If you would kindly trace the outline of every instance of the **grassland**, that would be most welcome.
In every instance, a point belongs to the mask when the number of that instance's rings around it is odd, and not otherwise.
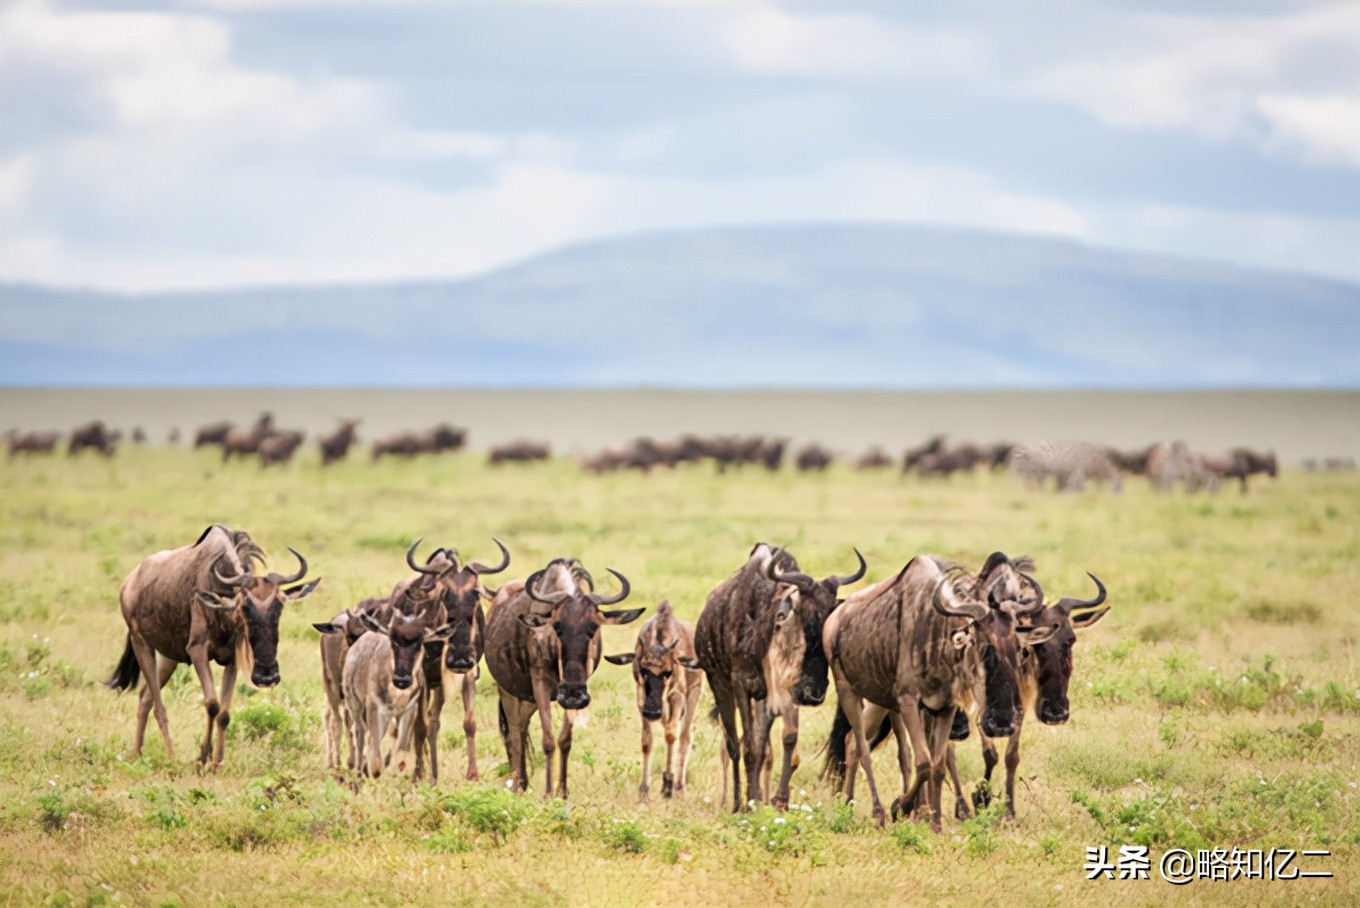
[[[1265,902],[1355,904],[1360,890],[1360,482],[1353,476],[1288,473],[1243,495],[1155,497],[1139,482],[1122,494],[1053,497],[994,476],[928,484],[834,469],[822,477],[686,470],[649,476],[584,477],[568,462],[494,472],[470,456],[408,463],[346,463],[323,474],[311,458],[284,471],[219,465],[210,453],[128,449],[111,461],[60,458],[0,465],[0,903],[57,905],[354,903],[467,905],[860,904],[981,901],[1257,904]],[[529,796],[512,796],[494,783],[504,756],[496,730],[494,688],[484,672],[477,707],[485,784],[462,782],[462,730],[445,715],[443,781],[435,788],[388,776],[353,793],[324,772],[317,637],[311,627],[361,597],[383,593],[404,573],[402,550],[415,536],[490,559],[492,534],[508,542],[519,577],[558,554],[575,554],[598,573],[610,565],[630,576],[637,605],[668,599],[689,619],[759,538],[785,543],[817,574],[849,571],[858,545],[878,580],[923,550],[977,565],[993,549],[1033,554],[1048,593],[1088,595],[1087,569],[1106,580],[1115,609],[1077,644],[1071,722],[1057,729],[1026,723],[1017,820],[1004,821],[995,809],[935,836],[919,823],[873,829],[864,806],[839,807],[815,774],[833,706],[805,712],[793,811],[729,817],[720,807],[716,728],[701,720],[686,799],[637,805],[638,724],[628,672],[605,664],[596,675],[588,724],[576,733],[570,806]],[[223,771],[203,776],[185,759],[168,762],[153,727],[143,759],[129,759],[135,701],[102,688],[124,642],[116,586],[144,554],[190,541],[211,521],[246,528],[272,552],[298,547],[325,581],[282,625],[280,687],[237,695]],[[1084,846],[1138,844],[1152,847],[1330,848],[1303,869],[1333,871],[1335,878],[1279,882],[1162,883],[1085,880]],[[192,756],[203,723],[199,689],[185,668],[166,691],[177,753]],[[975,741],[959,749],[966,780],[982,772]],[[608,650],[626,650],[636,628],[605,629]],[[893,756],[884,750],[878,771],[890,788]]]

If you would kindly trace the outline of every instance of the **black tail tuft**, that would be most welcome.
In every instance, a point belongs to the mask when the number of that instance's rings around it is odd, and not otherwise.
[[[510,732],[508,720],[503,703],[498,702],[498,724],[500,732],[503,738],[507,738]]]
[[[136,688],[141,672],[129,635],[126,641],[124,652],[114,672],[104,684],[115,691],[121,691]]]
[[[720,712],[719,707],[715,704],[708,713],[708,719],[714,722],[718,722],[720,718]]]
[[[821,774],[822,779],[832,782],[835,788],[839,788],[844,784],[846,769],[846,739],[851,730],[851,725],[843,710],[837,707],[831,730],[825,747],[826,755]]]

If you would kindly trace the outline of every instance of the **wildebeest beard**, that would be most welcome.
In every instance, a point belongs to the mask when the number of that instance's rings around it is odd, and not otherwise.
[[[982,731],[989,737],[1008,737],[1013,733],[1015,719],[1019,704],[1018,690],[1013,668],[1006,665],[998,655],[994,646],[984,642],[980,647],[980,655],[983,667],[986,707],[982,717]]]

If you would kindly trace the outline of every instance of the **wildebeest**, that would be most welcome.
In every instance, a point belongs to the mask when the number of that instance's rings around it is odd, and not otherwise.
[[[787,807],[789,786],[798,734],[798,706],[817,706],[824,700],[827,686],[827,660],[820,644],[822,624],[838,605],[838,588],[863,578],[867,565],[857,549],[858,569],[849,576],[829,576],[820,582],[800,571],[792,554],[762,542],[753,547],[744,565],[711,592],[695,626],[696,657],[706,675],[717,706],[732,774],[734,812],[741,809],[745,801],[763,801],[759,775],[764,763],[774,717],[784,717],[784,758],[778,790],[771,801],[776,807]],[[743,760],[748,778],[745,799],[740,783]],[[740,739],[735,722],[741,716]]]
[[[261,467],[266,467],[272,464],[287,464],[304,440],[304,432],[293,430],[274,434],[261,440],[258,447],[258,451]]]
[[[73,429],[68,446],[68,455],[74,455],[88,448],[96,450],[105,457],[111,457],[115,452],[115,446],[116,436],[110,432],[101,420],[94,420]]]
[[[545,441],[537,441],[521,439],[492,447],[488,452],[488,464],[497,465],[508,462],[527,462],[550,459],[551,453],[550,445]]]
[[[294,575],[255,575],[253,566],[264,561],[264,551],[244,532],[212,524],[193,544],[147,556],[125,579],[119,591],[121,611],[129,630],[123,655],[107,685],[117,691],[135,687],[139,677],[146,679],[138,705],[134,755],[141,754],[148,713],[153,709],[169,758],[173,758],[167,715],[160,692],[180,663],[191,663],[201,684],[207,716],[207,729],[200,752],[199,763],[207,763],[211,754],[213,770],[220,766],[238,670],[247,673],[253,686],[272,687],[280,681],[277,653],[279,621],[285,604],[302,599],[318,585],[320,578],[295,587],[307,572],[306,559],[290,547],[300,566]],[[221,696],[214,691],[210,660],[223,666]]]
[[[147,436],[145,430],[140,426],[135,426],[131,433],[131,440],[134,444],[141,445],[147,443]]]
[[[466,442],[466,430],[454,427],[447,423],[442,423],[430,429],[421,432],[405,431],[374,440],[371,446],[371,459],[375,461],[385,455],[412,457],[418,454],[437,453],[460,450]]]
[[[1228,453],[1225,465],[1218,471],[1223,479],[1238,479],[1240,483],[1240,490],[1244,495],[1247,491],[1249,477],[1259,473],[1275,478],[1278,476],[1278,462],[1274,450],[1263,453],[1244,447],[1235,447]]]
[[[855,469],[860,471],[880,469],[892,466],[893,460],[884,450],[881,446],[875,445],[868,449],[855,460],[854,465]]]
[[[1108,483],[1114,492],[1122,490],[1122,474],[1111,455],[1111,449],[1103,445],[1084,442],[1047,442],[1036,447],[1014,446],[1009,459],[1011,472],[1038,486],[1042,486],[1048,478],[1053,478],[1058,491],[1077,492],[1084,491],[1088,482]]]
[[[407,551],[407,564],[420,578],[409,585],[398,585],[391,598],[394,607],[401,608],[400,599],[406,598],[417,604],[431,601],[439,611],[439,620],[449,626],[447,637],[427,648],[425,667],[428,701],[425,706],[425,730],[428,740],[432,781],[438,781],[438,739],[444,702],[455,691],[460,691],[464,710],[463,725],[467,748],[467,779],[478,779],[475,742],[477,730],[474,707],[480,660],[484,652],[486,619],[482,598],[494,598],[495,593],[484,587],[482,577],[504,571],[510,564],[510,554],[502,542],[492,538],[503,558],[496,566],[473,562],[463,564],[455,550],[440,549],[422,566],[413,559],[419,539]]]
[[[1022,601],[1020,576],[1004,553],[992,554],[977,579],[965,577],[961,570],[929,556],[916,556],[896,575],[854,594],[826,621],[821,641],[835,681],[839,708],[828,742],[827,772],[833,778],[844,774],[846,796],[852,796],[856,761],[866,772],[876,821],[883,823],[885,816],[873,773],[866,734],[889,716],[899,744],[899,763],[903,776],[903,794],[893,802],[893,813],[911,810],[923,793],[928,797],[932,829],[940,829],[940,800],[950,732],[956,706],[972,704],[979,678],[984,692],[981,726],[990,737],[1003,737],[1014,733],[1019,698],[1017,683],[1020,637],[1030,644],[1041,642],[1053,629],[1021,625],[1038,611],[1039,603]],[[914,775],[909,782],[909,752],[914,758]]]
[[[351,645],[345,659],[342,684],[352,730],[351,752],[355,755],[363,774],[376,779],[385,765],[380,748],[390,726],[396,728],[395,753],[407,753],[420,747],[417,727],[424,724],[423,707],[426,684],[423,663],[427,643],[446,638],[451,629],[437,624],[437,607],[432,603],[412,616],[392,609],[385,624],[370,611],[360,612],[359,619],[368,630]],[[405,762],[398,762],[396,770],[405,771]],[[418,759],[415,778],[422,776]]]
[[[799,471],[823,471],[834,461],[834,456],[830,451],[815,443],[810,443],[799,450],[796,456],[795,464]]]
[[[227,436],[235,424],[229,421],[221,421],[201,426],[196,430],[193,447],[196,449],[205,445],[224,444]]]
[[[486,661],[499,693],[499,722],[516,790],[528,789],[527,765],[528,727],[536,712],[541,722],[546,778],[544,798],[553,796],[553,752],[560,752],[560,780],[556,796],[568,798],[568,762],[576,713],[590,704],[588,681],[602,658],[601,626],[627,624],[639,617],[645,609],[602,611],[599,606],[620,603],[631,591],[626,577],[610,569],[621,585],[619,594],[607,598],[592,592],[589,575],[575,559],[557,558],[522,582],[510,580],[499,591],[487,620]],[[554,743],[551,706],[554,699],[564,710],[561,734]]]
[[[1047,604],[1026,619],[1026,624],[1036,628],[1052,628],[1051,636],[1038,642],[1026,642],[1022,634],[1022,647],[1017,676],[1021,706],[1016,715],[1014,733],[1009,736],[1005,757],[1007,815],[1015,817],[1015,779],[1020,756],[1020,740],[1024,717],[1030,710],[1044,725],[1062,725],[1070,716],[1068,690],[1073,668],[1073,648],[1077,638],[1076,631],[1091,627],[1109,611],[1106,587],[1094,574],[1088,574],[1097,587],[1097,596],[1088,601],[1066,596],[1054,604]],[[989,791],[992,773],[998,761],[997,748],[986,734],[980,736],[984,760],[984,791]],[[956,794],[956,818],[966,818],[967,810],[951,754],[949,770],[954,779]],[[1024,574],[1024,578],[1035,591],[1037,601],[1043,603],[1043,591],[1032,578]]]
[[[11,430],[7,433],[8,447],[8,457],[13,458],[17,453],[36,454],[51,454],[55,449],[60,437],[60,433],[53,431],[19,433],[17,430]]]
[[[632,652],[603,657],[613,664],[633,666],[637,705],[641,719],[642,774],[639,789],[640,798],[646,800],[650,791],[650,761],[653,741],[652,722],[662,722],[666,745],[666,757],[662,780],[662,796],[669,799],[673,793],[684,794],[693,724],[702,688],[702,674],[695,659],[692,626],[675,617],[669,600],[663,600],[653,617],[642,626]]]
[[[336,461],[344,459],[355,439],[355,431],[360,420],[354,419],[342,419],[336,430],[329,435],[322,436],[318,442],[322,457],[322,467],[327,466]]]
[[[323,687],[327,700],[323,716],[325,736],[327,769],[340,769],[340,741],[345,739],[348,752],[346,766],[352,770],[358,768],[357,755],[354,751],[348,710],[343,689],[343,670],[348,650],[368,629],[359,617],[362,613],[375,611],[386,603],[386,598],[371,598],[362,601],[352,608],[341,612],[329,622],[316,623],[312,626],[321,633],[320,648],[322,667]]]
[[[932,437],[920,445],[906,450],[903,457],[902,470],[903,474],[909,473],[924,456],[934,454],[941,450],[947,437],[943,433]]]
[[[243,456],[256,453],[262,441],[274,433],[273,416],[268,412],[263,412],[252,427],[248,430],[230,429],[222,439],[223,459],[224,464],[234,454]]]
[[[973,443],[964,443],[954,447],[942,447],[932,453],[923,454],[915,462],[914,467],[919,476],[942,476],[947,478],[956,472],[971,473],[977,465],[987,459],[987,455]]]

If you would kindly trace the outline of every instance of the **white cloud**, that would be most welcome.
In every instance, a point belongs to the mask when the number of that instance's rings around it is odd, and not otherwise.
[[[1123,50],[1064,61],[1038,72],[1019,90],[1036,96],[1068,102],[1117,127],[1185,130],[1215,140],[1248,139],[1267,151],[1283,150],[1310,159],[1360,165],[1355,107],[1360,66],[1360,5],[1346,3],[1273,18],[1187,17],[1143,16],[1124,23]],[[1343,62],[1325,73],[1309,63],[1311,58]]]

